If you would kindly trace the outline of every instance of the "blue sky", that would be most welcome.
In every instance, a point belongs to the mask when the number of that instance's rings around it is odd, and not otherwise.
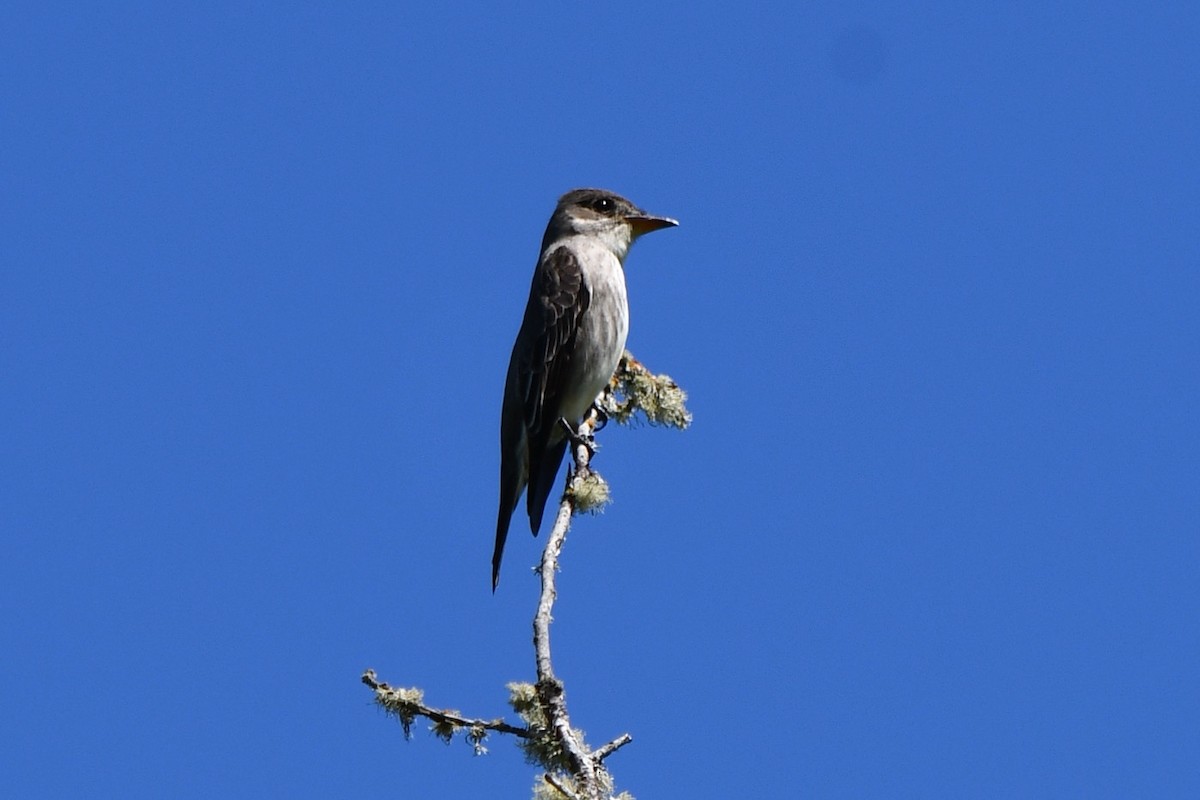
[[[605,515],[578,521],[564,556],[554,640],[574,719],[597,744],[628,730],[635,740],[610,761],[620,788],[651,797],[1179,797],[1200,795],[1200,524],[1200,325],[1199,12],[1186,4],[1060,4],[556,4],[497,12],[374,4],[31,4],[4,12],[0,82],[0,370],[0,492],[4,794],[16,797],[526,797],[535,775],[505,739],[483,759],[420,732],[407,744],[357,680],[365,666],[470,715],[504,715],[504,683],[534,676],[529,634],[539,544],[514,525],[499,593],[490,594],[500,390],[545,221],[559,193],[583,184],[610,187],[682,225],[639,241],[628,260],[633,352],[690,391],[692,430],[607,429],[597,463],[616,493]]]

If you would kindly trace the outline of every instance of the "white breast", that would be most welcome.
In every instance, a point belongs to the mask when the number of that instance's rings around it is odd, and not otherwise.
[[[573,424],[577,424],[611,377],[623,352],[628,334],[629,314],[624,274],[621,262],[611,249],[589,237],[579,237],[571,244],[582,264],[585,283],[590,293],[590,304],[582,319],[576,340],[570,389],[563,399],[562,412]]]

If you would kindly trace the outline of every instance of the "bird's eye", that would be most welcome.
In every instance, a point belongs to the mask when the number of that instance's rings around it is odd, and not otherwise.
[[[592,209],[598,212],[606,213],[613,210],[614,206],[614,203],[612,199],[607,197],[602,197],[594,200],[591,205]]]

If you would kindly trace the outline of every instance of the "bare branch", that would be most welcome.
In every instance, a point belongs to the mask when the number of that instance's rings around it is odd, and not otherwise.
[[[533,626],[538,678],[537,695],[554,738],[565,757],[567,770],[586,800],[602,800],[610,795],[612,783],[602,762],[609,755],[633,739],[627,733],[593,753],[587,746],[579,732],[570,725],[563,684],[553,673],[550,643],[550,627],[553,605],[556,598],[556,576],[559,558],[570,526],[571,517],[584,507],[589,509],[597,485],[606,486],[589,465],[594,451],[593,433],[600,415],[594,407],[573,433],[570,443],[573,463],[553,527],[546,543],[539,569],[541,592]],[[552,782],[555,787],[571,796],[556,783]]]
[[[561,782],[551,773],[546,773],[543,777],[546,782],[562,795],[570,800],[579,800],[578,796]]]
[[[596,449],[594,434],[609,416],[625,424],[641,414],[650,424],[687,428],[692,418],[685,406],[686,393],[667,375],[654,375],[626,350],[614,376],[585,419],[573,430],[563,421],[573,456],[560,504],[538,568],[541,588],[533,625],[537,684],[509,683],[510,705],[526,723],[526,727],[510,725],[501,719],[489,720],[467,718],[455,711],[425,706],[420,690],[394,687],[378,680],[375,671],[367,669],[361,679],[374,691],[376,704],[399,719],[407,737],[417,716],[431,720],[433,733],[446,741],[462,730],[478,755],[486,751],[482,744],[489,731],[517,736],[527,758],[545,768],[544,783],[535,793],[540,797],[551,788],[568,800],[609,800],[612,796],[612,782],[603,761],[633,739],[627,732],[593,751],[586,745],[581,732],[570,725],[563,682],[553,673],[550,633],[560,555],[574,514],[597,510],[608,501],[608,485],[589,465]]]
[[[604,769],[592,756],[579,734],[570,725],[563,684],[554,674],[551,660],[550,631],[553,604],[556,598],[556,576],[559,556],[566,538],[574,508],[572,487],[590,473],[589,463],[592,453],[590,441],[597,414],[593,409],[574,432],[571,444],[574,467],[569,473],[566,488],[540,563],[541,592],[533,627],[537,672],[537,694],[554,737],[566,758],[569,772],[575,776],[589,799],[603,797],[597,791],[601,781],[597,772]]]
[[[617,750],[632,741],[632,737],[626,733],[608,743],[598,748],[594,751],[593,755],[598,761],[602,761]]]
[[[420,690],[391,686],[385,682],[378,681],[374,669],[366,669],[361,680],[375,692],[375,702],[388,713],[397,717],[404,728],[406,736],[410,736],[412,723],[416,717],[424,717],[434,723],[435,732],[447,739],[443,732],[451,734],[457,730],[466,730],[470,741],[478,754],[487,751],[482,746],[484,730],[504,733],[527,739],[536,736],[529,729],[508,724],[501,719],[489,720],[464,717],[450,710],[433,708],[424,704]]]

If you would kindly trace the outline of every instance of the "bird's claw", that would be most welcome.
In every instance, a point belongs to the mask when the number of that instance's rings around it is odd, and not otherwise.
[[[594,415],[595,422],[592,429],[593,433],[603,430],[606,426],[609,420],[609,415],[599,403],[593,403],[592,408]]]
[[[592,432],[581,434],[564,418],[559,418],[559,424],[563,428],[566,437],[573,447],[577,447],[581,445],[587,448],[590,457],[595,455],[597,447],[594,435]]]

